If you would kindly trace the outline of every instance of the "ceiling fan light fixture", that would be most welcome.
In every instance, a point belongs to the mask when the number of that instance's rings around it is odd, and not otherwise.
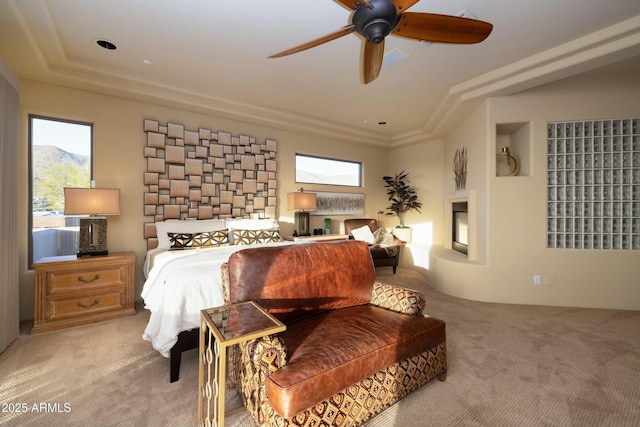
[[[383,41],[386,36],[395,28],[398,22],[399,18],[394,2],[389,0],[369,0],[371,8],[361,7],[356,8],[352,18],[352,23],[355,27],[355,31],[361,35],[367,40],[372,43],[377,44]]]
[[[331,33],[270,56],[267,58],[278,58],[306,50],[332,41],[355,32],[364,39],[361,64],[361,82],[367,85],[377,78],[383,66],[390,66],[404,59],[405,55],[385,58],[385,37],[390,34],[419,41],[426,45],[431,43],[472,44],[481,42],[489,36],[493,28],[492,24],[474,19],[462,17],[470,13],[464,9],[461,16],[444,15],[424,12],[407,12],[405,11],[420,0],[337,0],[344,6],[352,10],[351,23]]]
[[[385,37],[389,34],[392,29],[391,24],[386,20],[380,18],[369,22],[362,28],[361,33],[366,39],[372,43],[377,44],[383,41]]]

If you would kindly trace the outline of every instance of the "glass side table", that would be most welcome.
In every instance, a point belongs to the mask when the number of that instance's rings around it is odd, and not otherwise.
[[[203,427],[213,426],[218,427],[224,427],[227,348],[236,344],[280,332],[285,330],[286,326],[253,301],[249,301],[201,310],[201,319],[199,353],[199,388],[198,415],[199,425]]]

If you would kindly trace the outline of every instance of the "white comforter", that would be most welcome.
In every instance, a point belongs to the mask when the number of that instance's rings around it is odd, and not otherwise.
[[[149,321],[143,335],[144,339],[150,341],[155,349],[165,357],[170,357],[170,350],[177,341],[178,333],[199,327],[201,309],[224,305],[220,267],[228,259],[231,254],[240,250],[259,247],[255,246],[230,246],[199,250],[167,251],[156,255],[141,294],[146,308],[151,312]],[[291,244],[293,242],[269,243],[270,246]]]

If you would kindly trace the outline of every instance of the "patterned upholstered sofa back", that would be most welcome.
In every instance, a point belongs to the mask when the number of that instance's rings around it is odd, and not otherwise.
[[[236,252],[228,260],[229,298],[231,303],[254,300],[283,322],[291,321],[318,311],[370,303],[372,286],[375,280],[375,271],[368,247],[364,242],[352,241],[339,241],[338,242],[295,244],[284,246],[252,248]]]

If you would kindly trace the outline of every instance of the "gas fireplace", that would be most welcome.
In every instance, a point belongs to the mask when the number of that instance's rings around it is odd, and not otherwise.
[[[468,213],[468,202],[456,202],[452,204],[452,249],[453,249],[467,256],[469,243],[468,236],[468,228],[469,224]]]

